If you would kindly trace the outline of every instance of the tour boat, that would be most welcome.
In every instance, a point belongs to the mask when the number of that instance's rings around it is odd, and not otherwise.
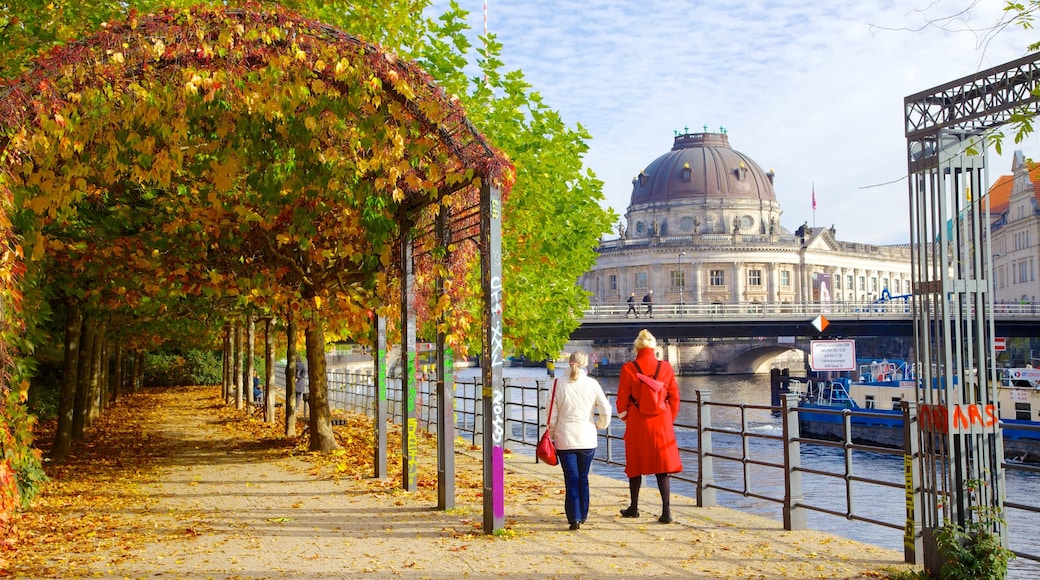
[[[901,361],[882,360],[861,364],[856,378],[842,377],[825,380],[791,378],[790,391],[800,393],[799,429],[802,437],[843,441],[845,431],[843,415],[818,411],[849,409],[858,412],[848,417],[852,443],[898,448],[903,446],[903,423],[900,402],[915,399],[917,386],[912,365]],[[974,422],[989,425],[998,420],[1002,424],[1005,455],[1007,459],[1035,463],[1040,461],[1040,368],[1010,368],[1002,370],[995,409],[978,406],[936,406],[920,408],[918,414],[922,429],[945,430],[947,414],[954,413],[954,425],[963,424],[967,429]]]

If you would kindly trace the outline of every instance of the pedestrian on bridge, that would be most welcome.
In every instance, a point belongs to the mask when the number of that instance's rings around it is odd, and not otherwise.
[[[654,317],[652,311],[653,307],[653,290],[649,290],[647,294],[643,297],[642,301],[646,306],[646,310],[645,314],[650,318]]]
[[[606,429],[611,419],[610,405],[599,382],[587,375],[588,355],[582,351],[573,351],[570,357],[567,381],[560,383],[552,399],[548,432],[557,449],[557,456],[564,475],[565,491],[565,511],[571,530],[578,530],[588,517],[590,499],[589,474],[597,445],[597,429]]]
[[[629,477],[630,505],[621,511],[622,517],[635,518],[640,516],[638,500],[643,475],[655,474],[662,502],[662,513],[659,519],[660,523],[671,523],[670,504],[670,474],[682,472],[682,464],[673,425],[679,411],[679,390],[673,369],[669,362],[658,360],[655,350],[657,346],[656,339],[648,330],[642,329],[634,342],[636,357],[622,366],[616,401],[618,416],[626,425],[624,437],[626,458],[625,473]],[[665,400],[667,407],[663,412],[645,409],[641,411],[635,402],[645,400],[642,390],[650,386],[636,375],[653,372],[655,381],[663,383],[667,393]]]
[[[626,313],[626,319],[628,316],[628,314],[634,314],[636,319],[638,317],[638,313],[635,306],[635,295],[633,291],[627,299],[628,306],[628,310]]]

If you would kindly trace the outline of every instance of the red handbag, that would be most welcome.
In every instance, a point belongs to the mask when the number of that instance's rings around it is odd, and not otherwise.
[[[556,386],[558,379],[554,380],[553,389],[549,405],[549,412],[547,420],[547,426],[536,447],[536,455],[538,459],[547,464],[554,466],[558,464],[558,460],[555,445],[549,435],[549,430],[548,425],[551,420],[552,407],[554,402]]]

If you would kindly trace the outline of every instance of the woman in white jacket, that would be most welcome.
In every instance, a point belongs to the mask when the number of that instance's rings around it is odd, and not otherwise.
[[[558,459],[565,478],[565,511],[571,530],[578,530],[588,515],[590,494],[588,476],[597,446],[597,429],[607,428],[611,417],[611,407],[598,381],[588,376],[586,370],[588,359],[587,353],[576,351],[571,354],[567,381],[558,383],[552,405],[549,434],[556,446]]]

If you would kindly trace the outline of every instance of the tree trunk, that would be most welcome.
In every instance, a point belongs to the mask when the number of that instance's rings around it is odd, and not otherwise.
[[[235,391],[235,408],[241,411],[244,407],[244,403],[242,379],[243,355],[242,357],[243,345],[243,331],[241,321],[236,321],[233,326],[234,342],[233,375],[233,379]]]
[[[221,395],[226,404],[230,402],[231,384],[231,328],[229,324],[225,324],[224,329],[223,352],[222,377],[222,391]]]
[[[265,412],[264,419],[265,423],[273,424],[275,420],[274,407],[275,398],[274,395],[274,379],[275,367],[274,344],[272,331],[273,327],[273,319],[269,317],[264,319],[264,341],[265,363],[264,398],[264,404]]]
[[[133,370],[132,375],[132,392],[137,394],[143,385],[143,377],[144,353],[140,351],[136,351],[134,354]]]
[[[124,371],[124,350],[121,344],[118,343],[113,345],[114,351],[113,356],[112,401],[118,401],[120,397],[124,395],[125,387],[124,382],[125,378]]]
[[[92,426],[100,416],[102,407],[104,384],[103,386],[101,364],[107,326],[107,322],[101,322],[97,325],[92,342],[89,365],[89,387],[85,419],[86,427]]]
[[[287,332],[286,371],[286,391],[285,395],[286,421],[286,437],[296,437],[296,431],[295,375],[294,371],[297,355],[296,348],[296,324],[291,312],[287,320],[286,334]]]
[[[315,314],[305,330],[309,381],[309,450],[325,452],[340,448],[332,428],[330,408],[328,400],[325,344],[323,322],[320,315]]]
[[[260,403],[254,399],[253,386],[253,378],[256,372],[255,365],[255,346],[256,324],[254,316],[249,316],[246,334],[246,360],[244,372],[244,379],[248,396],[248,401],[251,405]]]
[[[102,414],[109,406],[112,394],[112,386],[110,382],[110,355],[112,346],[108,340],[107,335],[107,322],[105,322],[101,333],[102,339],[99,344],[98,362],[99,400],[99,410]]]
[[[77,359],[76,392],[74,403],[72,427],[72,437],[74,441],[82,440],[88,425],[86,421],[89,391],[89,376],[91,355],[95,333],[96,322],[91,316],[84,316]]]
[[[66,316],[64,348],[64,360],[62,378],[60,390],[56,431],[53,445],[50,452],[50,459],[59,462],[64,461],[70,454],[73,428],[73,411],[75,403],[78,369],[79,344],[82,324],[82,313],[78,304],[75,300],[69,299],[66,303]]]

